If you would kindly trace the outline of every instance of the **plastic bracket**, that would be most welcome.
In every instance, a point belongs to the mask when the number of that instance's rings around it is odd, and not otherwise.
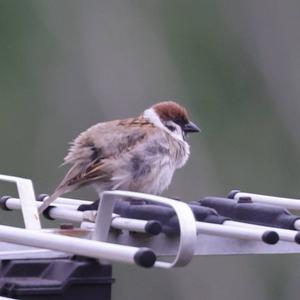
[[[108,237],[111,220],[114,208],[116,202],[123,198],[130,198],[142,200],[146,200],[166,205],[172,207],[177,215],[180,229],[179,245],[175,259],[171,262],[161,261],[156,261],[154,265],[155,267],[168,268],[183,266],[189,263],[193,256],[195,247],[197,240],[197,231],[196,224],[193,213],[189,206],[183,202],[159,196],[133,192],[117,190],[119,191],[105,191],[100,195],[100,200],[95,224],[95,228],[92,239],[102,241],[107,241]]]

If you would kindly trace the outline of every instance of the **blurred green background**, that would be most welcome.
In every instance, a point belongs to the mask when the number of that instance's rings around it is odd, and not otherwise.
[[[187,107],[194,122],[202,126],[202,134],[191,137],[192,156],[185,168],[177,172],[170,188],[164,195],[180,197],[187,201],[210,195],[225,195],[233,188],[259,193],[300,197],[299,180],[300,176],[299,155],[300,149],[298,124],[300,117],[300,2],[295,0],[281,1],[233,1],[176,1],[148,1],[38,0],[34,1],[0,0],[0,136],[1,140],[0,173],[32,178],[37,192],[51,193],[67,169],[58,168],[68,148],[68,144],[80,131],[97,122],[137,115],[157,101],[169,99],[176,100]],[[186,268],[168,271],[160,270],[144,270],[134,267],[119,265],[114,266],[114,275],[117,280],[113,287],[113,299],[225,299],[298,299],[299,291],[300,260],[298,255],[280,256],[198,257]],[[20,224],[18,213],[0,213],[2,224]],[[88,189],[73,194],[94,199],[96,195]],[[1,194],[7,194],[11,187],[0,184]]]

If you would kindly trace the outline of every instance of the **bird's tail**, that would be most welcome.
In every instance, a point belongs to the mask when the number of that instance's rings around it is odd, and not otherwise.
[[[63,194],[67,192],[65,189],[60,189],[62,188],[58,189],[50,196],[44,200],[40,206],[39,205],[38,211],[40,214],[54,201]]]

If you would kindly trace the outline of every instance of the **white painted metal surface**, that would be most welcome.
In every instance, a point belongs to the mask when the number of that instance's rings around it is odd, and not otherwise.
[[[60,197],[53,202],[53,204],[66,204],[75,206],[79,207],[78,206],[83,204],[85,205],[89,205],[93,203],[93,201],[82,200],[80,199],[76,199]]]
[[[38,212],[37,207],[35,203],[35,195],[33,185],[31,180],[23,178],[11,176],[3,175],[0,174],[0,180],[2,181],[15,183],[17,186],[18,193],[21,200],[23,218],[24,220],[25,228],[30,229],[41,229],[41,225]]]
[[[232,227],[243,229],[243,228],[247,228],[257,230],[271,230],[277,232],[279,236],[280,240],[291,242],[295,242],[296,235],[298,234],[298,231],[285,229],[274,227],[265,226],[247,223],[234,221],[225,221],[225,224],[229,226],[234,226]]]
[[[294,228],[299,231],[300,229],[300,220],[296,220],[294,224]]]
[[[104,242],[82,239],[68,236],[64,236],[46,232],[13,227],[9,226],[0,225],[0,240],[10,243],[14,243],[34,247],[50,249],[80,255],[117,262],[130,263],[135,264],[134,257],[140,248],[136,247],[120,245]]]
[[[253,202],[255,202],[269,204],[278,206],[293,210],[300,210],[300,199],[296,199],[280,197],[270,196],[258,194],[242,192],[239,192],[234,195],[234,199],[239,199],[245,197],[250,197]]]
[[[1,247],[0,256],[0,260],[24,259],[34,259],[55,258],[61,258],[70,257],[70,254],[68,254],[63,252],[51,250],[49,249],[35,248],[28,246],[3,242],[0,242],[0,249]]]
[[[252,228],[236,227],[224,225],[214,224],[202,222],[196,222],[197,226],[197,233],[200,234],[206,234],[224,237],[235,238],[246,240],[262,241],[262,235],[267,231],[264,229],[256,228]]]

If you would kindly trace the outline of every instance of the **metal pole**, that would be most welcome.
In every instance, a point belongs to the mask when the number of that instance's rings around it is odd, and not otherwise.
[[[197,234],[207,234],[233,238],[243,239],[250,240],[262,241],[269,244],[273,244],[277,243],[278,239],[278,235],[273,231],[267,229],[253,228],[235,227],[226,225],[214,224],[203,222],[196,222],[197,226]]]
[[[281,197],[270,196],[258,194],[241,192],[237,191],[232,191],[229,195],[230,198],[237,199],[237,200],[244,197],[250,197],[253,202],[263,203],[268,204],[270,204],[286,208],[286,209],[299,210],[300,210],[300,200],[298,199],[287,198]]]
[[[152,250],[145,248],[140,248],[109,243],[99,241],[82,239],[73,237],[59,235],[36,230],[32,230],[2,225],[0,225],[0,239],[1,241],[35,247],[50,249],[79,255],[116,262],[135,264],[145,267],[151,267],[155,263],[156,257]]]
[[[273,227],[269,227],[260,225],[258,225],[247,223],[232,221],[225,221],[225,224],[231,226],[236,227],[240,227],[259,230],[257,229],[266,230],[271,230],[277,232],[279,236],[280,240],[291,242],[296,242],[298,245],[300,242],[300,234],[298,231],[285,229]]]

